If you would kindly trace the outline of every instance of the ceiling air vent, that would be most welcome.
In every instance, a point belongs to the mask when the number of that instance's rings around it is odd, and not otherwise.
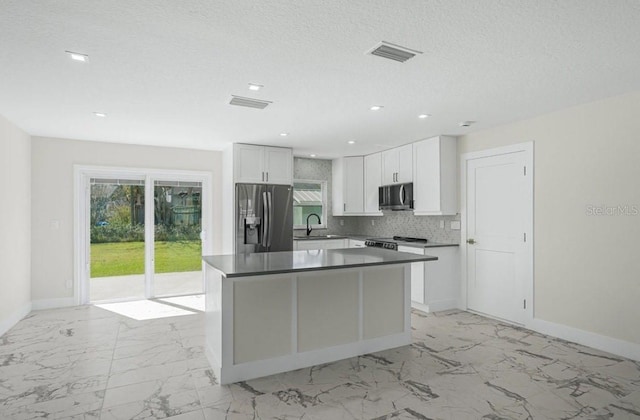
[[[269,101],[250,98],[232,95],[232,99],[229,103],[232,105],[248,107],[253,108],[263,109],[273,102]]]
[[[369,54],[389,59],[400,62],[404,62],[412,58],[418,54],[422,54],[422,52],[403,47],[383,41],[378,44],[371,50],[367,52]]]

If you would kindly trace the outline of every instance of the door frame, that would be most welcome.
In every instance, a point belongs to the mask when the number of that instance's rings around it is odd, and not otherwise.
[[[467,234],[467,163],[471,160],[520,152],[524,152],[527,175],[525,181],[527,202],[524,207],[526,221],[525,230],[527,241],[525,264],[523,268],[524,276],[525,297],[527,304],[524,317],[524,326],[530,326],[535,316],[534,269],[534,163],[534,141],[522,143],[465,153],[460,156],[460,201],[461,223],[461,291],[460,298],[461,308],[468,310],[467,294],[468,286],[467,263],[467,246],[466,242]]]
[[[170,180],[198,182],[202,182],[202,208],[201,221],[202,231],[201,238],[203,255],[213,254],[213,236],[212,232],[213,216],[212,172],[202,171],[178,170],[146,168],[136,168],[78,165],[74,165],[74,278],[73,284],[75,305],[89,304],[89,290],[86,286],[90,278],[89,268],[90,258],[89,254],[90,236],[90,230],[88,217],[90,209],[90,178],[96,178],[145,179],[145,203],[154,203],[154,193],[152,188],[147,188],[147,184],[152,186],[155,180]],[[145,299],[153,296],[154,250],[154,240],[148,242],[147,238],[153,238],[154,230],[154,206],[145,204]]]

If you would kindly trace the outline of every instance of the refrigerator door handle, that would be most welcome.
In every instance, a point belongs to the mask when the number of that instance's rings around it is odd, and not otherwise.
[[[270,222],[269,220],[268,201],[268,193],[263,191],[262,196],[263,209],[262,230],[262,237],[261,244],[263,247],[267,247],[268,231],[268,226]]]
[[[269,214],[268,221],[268,232],[267,247],[271,248],[271,243],[273,232],[273,227],[272,223],[273,215],[272,192],[268,192],[267,194],[268,200],[268,210]]]

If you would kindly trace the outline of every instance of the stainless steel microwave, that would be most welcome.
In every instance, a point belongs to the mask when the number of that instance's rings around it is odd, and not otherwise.
[[[396,184],[383,186],[379,187],[379,210],[392,210],[396,211],[407,210],[411,210],[414,208],[413,191],[413,183],[405,183],[401,184]]]

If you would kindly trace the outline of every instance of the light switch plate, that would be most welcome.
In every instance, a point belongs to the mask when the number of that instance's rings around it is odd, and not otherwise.
[[[451,220],[450,225],[451,230],[460,230],[461,228],[461,222],[459,221],[452,221]]]
[[[58,220],[51,220],[50,223],[50,229],[53,230],[58,230],[60,226],[60,221]]]
[[[444,229],[445,227],[445,222],[444,220],[440,220],[440,229]]]

